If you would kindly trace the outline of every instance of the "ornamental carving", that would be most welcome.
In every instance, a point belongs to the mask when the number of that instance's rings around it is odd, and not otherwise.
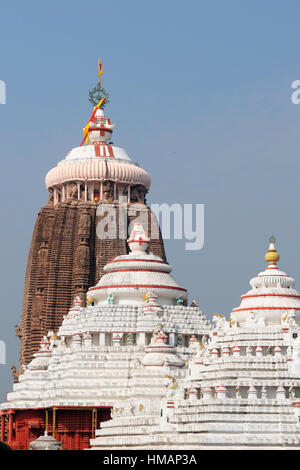
[[[145,198],[146,192],[145,188],[141,185],[139,185],[131,187],[130,192],[130,202],[133,203],[137,203],[144,204],[145,202]]]
[[[78,198],[78,185],[75,183],[71,183],[73,184],[68,185],[68,201],[69,199],[73,200],[77,200]]]
[[[16,383],[18,382],[19,376],[19,372],[15,366],[13,365],[12,364],[11,369],[13,377],[13,382]]]
[[[48,205],[51,206],[53,206],[54,202],[54,190],[55,189],[51,188],[50,187],[49,192]]]
[[[108,202],[110,203],[114,201],[114,183],[110,181],[105,181],[103,182],[102,191],[102,197],[103,201]]]

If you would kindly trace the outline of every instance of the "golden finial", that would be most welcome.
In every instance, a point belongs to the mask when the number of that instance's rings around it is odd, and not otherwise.
[[[274,236],[271,236],[269,240],[269,246],[268,251],[265,255],[265,260],[269,263],[274,263],[278,262],[280,258],[275,247],[275,244],[276,240]]]

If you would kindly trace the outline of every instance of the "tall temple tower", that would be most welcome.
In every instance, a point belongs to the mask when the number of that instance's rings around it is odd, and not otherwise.
[[[110,140],[114,125],[105,115],[102,107],[95,107],[86,135],[88,143],[72,149],[63,161],[49,171],[46,177],[46,186],[50,194],[48,204],[40,210],[36,221],[29,253],[26,273],[21,328],[16,329],[21,341],[20,356],[20,365],[28,364],[39,347],[41,338],[50,330],[57,331],[76,296],[80,297],[85,303],[85,294],[88,288],[98,282],[105,264],[118,255],[126,254],[128,250],[126,241],[128,225],[139,217],[148,221],[148,231],[151,238],[149,250],[165,260],[164,248],[158,224],[146,203],[145,196],[150,186],[150,177],[147,172],[134,163],[123,148],[114,146]],[[113,231],[104,236],[99,236],[99,222],[102,229],[109,210],[114,211],[117,222]]]

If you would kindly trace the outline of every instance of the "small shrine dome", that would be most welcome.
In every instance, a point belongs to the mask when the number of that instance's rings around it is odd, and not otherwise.
[[[96,286],[89,289],[87,295],[96,305],[106,303],[109,296],[113,296],[115,304],[135,304],[140,305],[144,304],[146,293],[150,290],[157,296],[158,302],[162,305],[175,305],[179,298],[183,303],[187,301],[187,290],[179,286],[175,280],[171,275],[171,267],[159,257],[147,252],[148,246],[150,240],[147,235],[141,224],[135,223],[130,237],[127,241],[131,252],[127,255],[122,255],[117,257],[108,263],[104,268],[104,274]]]
[[[240,326],[244,325],[249,314],[256,316],[257,320],[262,319],[267,325],[280,325],[287,314],[295,314],[296,321],[300,325],[300,295],[294,288],[294,280],[278,268],[277,263],[279,260],[279,255],[275,247],[275,238],[271,237],[268,251],[265,256],[268,265],[265,271],[261,272],[249,282],[252,289],[241,297],[241,305],[233,310],[231,315],[232,321],[237,321]]]

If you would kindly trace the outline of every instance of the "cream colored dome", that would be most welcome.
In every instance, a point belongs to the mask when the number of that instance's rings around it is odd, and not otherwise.
[[[125,161],[120,161],[110,158],[103,157],[103,158],[84,160],[64,161],[48,172],[46,179],[46,184],[47,188],[64,183],[74,181],[91,181],[100,180],[98,181],[110,180],[127,184],[142,184],[147,190],[149,189],[151,180],[149,175],[146,171],[132,163]]]

